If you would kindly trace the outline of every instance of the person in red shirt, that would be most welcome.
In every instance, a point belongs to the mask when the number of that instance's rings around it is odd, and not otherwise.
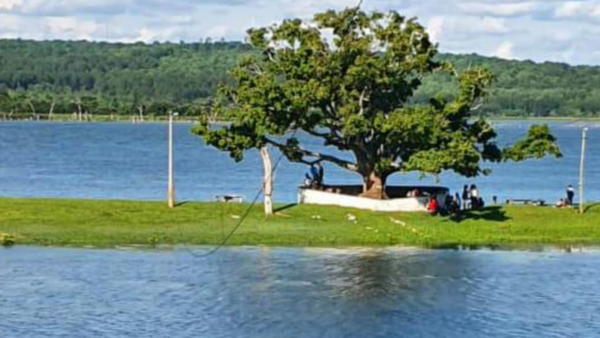
[[[432,215],[434,216],[438,214],[439,210],[439,207],[436,196],[432,196],[429,201],[427,208],[428,212]]]

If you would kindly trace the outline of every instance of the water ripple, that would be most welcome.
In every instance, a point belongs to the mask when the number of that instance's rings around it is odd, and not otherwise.
[[[0,334],[3,338],[23,337],[351,337],[594,337],[600,331],[599,310],[600,289],[598,285],[600,253],[567,254],[558,252],[477,252],[408,250],[353,250],[236,248],[223,250],[210,259],[196,259],[186,251],[162,252],[79,250],[18,247],[0,250]]]

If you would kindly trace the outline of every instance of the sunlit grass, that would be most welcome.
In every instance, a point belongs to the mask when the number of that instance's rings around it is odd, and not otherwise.
[[[435,217],[419,213],[378,213],[333,207],[300,205],[282,209],[274,217],[266,218],[262,213],[262,205],[257,205],[228,243],[234,245],[305,246],[374,246],[403,245],[433,247],[473,246],[565,245],[587,245],[600,244],[600,205],[591,207],[585,215],[580,215],[573,209],[556,209],[548,207],[492,207],[451,218]],[[166,208],[166,203],[155,202],[28,199],[0,199],[0,232],[11,236],[17,244],[64,246],[85,246],[110,247],[132,245],[219,244],[238,222],[248,206],[239,204],[185,203],[172,210]],[[348,215],[353,215],[357,222],[350,221]]]

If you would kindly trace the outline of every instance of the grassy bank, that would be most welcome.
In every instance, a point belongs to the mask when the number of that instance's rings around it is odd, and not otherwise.
[[[405,245],[430,247],[469,246],[513,246],[541,244],[562,245],[600,245],[600,205],[591,207],[585,215],[578,215],[575,210],[533,207],[492,207],[476,212],[469,212],[454,218],[432,217],[426,214],[374,213],[349,209],[301,205],[288,207],[278,212],[276,216],[265,219],[260,206],[255,207],[230,241],[231,245],[312,246],[372,246]],[[203,203],[186,203],[173,210],[158,202],[25,199],[0,199],[0,234],[11,236],[17,244],[64,246],[85,246],[110,247],[126,245],[218,244],[239,221],[239,217],[245,212],[246,205]],[[348,213],[357,218],[356,224],[348,220]]]

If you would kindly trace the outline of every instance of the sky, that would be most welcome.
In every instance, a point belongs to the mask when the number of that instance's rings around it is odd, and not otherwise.
[[[197,41],[207,39],[243,40],[247,28],[270,25],[286,18],[298,17],[309,20],[315,13],[329,9],[341,9],[358,4],[356,0],[0,0],[0,38],[91,40],[120,42]],[[432,39],[439,44],[441,51],[455,53],[473,53],[510,59],[530,59],[538,62],[553,61],[574,64],[600,65],[600,0],[574,1],[542,0],[461,0],[452,1],[430,0],[363,0],[363,9],[383,11],[394,9],[404,15],[417,18],[428,30]]]

